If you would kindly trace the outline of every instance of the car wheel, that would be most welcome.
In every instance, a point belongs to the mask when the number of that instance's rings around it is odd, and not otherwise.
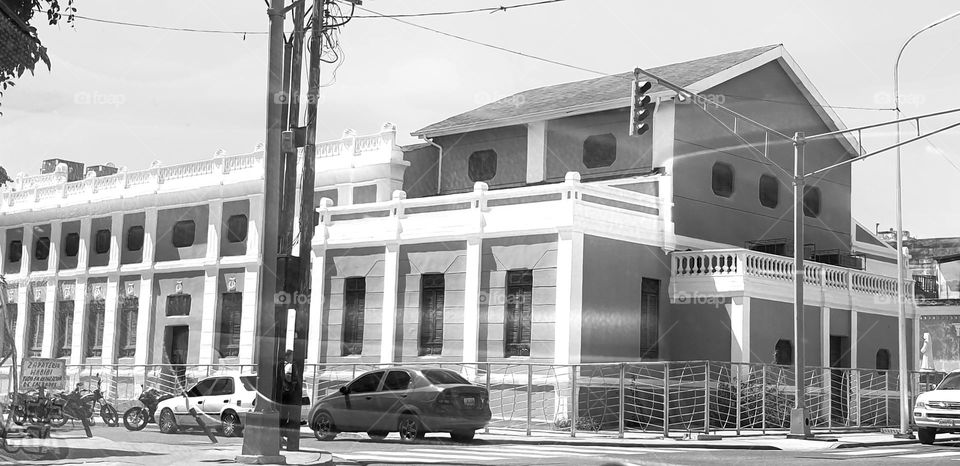
[[[242,435],[242,426],[238,415],[232,411],[228,411],[222,415],[221,424],[221,429],[224,436],[229,437],[237,437]]]
[[[173,412],[169,409],[165,408],[160,414],[158,421],[160,432],[167,434],[171,434],[176,433],[177,427],[174,416]]]
[[[920,427],[918,431],[919,442],[926,445],[930,445],[934,443],[937,431],[937,428]]]
[[[398,430],[400,435],[401,441],[408,442],[412,442],[424,438],[425,432],[422,424],[417,416],[410,414],[405,414],[399,419]]]
[[[475,430],[459,430],[451,432],[451,437],[453,441],[460,442],[470,442],[474,439],[475,435]]]
[[[367,433],[369,437],[373,440],[383,440],[387,437],[388,433],[389,432],[383,431],[371,431]]]
[[[332,440],[336,437],[337,433],[335,429],[335,425],[331,416],[325,412],[321,412],[314,418],[313,427],[314,435],[317,440],[323,441]]]

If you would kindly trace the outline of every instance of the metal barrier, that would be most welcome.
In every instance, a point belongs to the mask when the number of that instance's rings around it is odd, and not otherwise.
[[[488,388],[493,418],[488,428],[517,430],[530,435],[536,431],[567,432],[574,437],[579,431],[621,437],[626,433],[645,432],[667,435],[691,432],[788,430],[795,399],[794,369],[790,366],[703,361],[679,361],[675,362],[633,362],[566,365],[500,362],[482,363],[417,363],[417,367],[441,367],[456,371],[475,384]],[[895,427],[899,425],[898,372],[863,369],[808,367],[805,371],[809,415],[814,428],[834,431],[846,429]],[[188,388],[204,377],[230,373],[255,374],[256,365],[166,365],[88,365],[67,367],[68,391],[79,383],[92,390],[99,375],[105,397],[121,411],[135,404],[143,386],[172,394]],[[365,371],[403,364],[306,364],[304,372],[304,393],[313,401],[333,392]],[[910,404],[918,393],[932,389],[946,374],[933,372],[910,372]],[[0,398],[6,398],[10,385],[9,366],[0,367]]]

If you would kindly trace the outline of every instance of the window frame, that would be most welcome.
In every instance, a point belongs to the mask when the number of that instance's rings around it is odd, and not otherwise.
[[[780,183],[775,176],[767,174],[761,174],[758,184],[758,196],[760,204],[764,207],[774,209],[778,207],[779,203]],[[771,193],[769,188],[772,186],[773,191]],[[765,186],[767,189],[765,192]]]
[[[659,333],[660,297],[661,281],[656,279],[641,277],[640,342],[640,356],[642,360],[644,358],[659,359]]]
[[[88,305],[89,313],[85,327],[85,355],[88,357],[102,357],[102,352],[105,324],[105,300],[101,298],[90,301]],[[99,317],[99,325],[96,318]]]
[[[472,152],[468,157],[467,166],[467,170],[468,178],[473,182],[486,182],[496,177],[498,165],[498,155],[496,151],[492,149],[485,149]]]
[[[506,299],[504,305],[504,357],[529,357],[531,352],[533,280],[533,269],[528,269],[509,270],[506,275]]]
[[[43,338],[45,319],[45,303],[41,302],[33,302],[30,307],[27,325],[27,353],[32,357],[39,357],[41,353],[43,344]]]
[[[95,232],[94,237],[94,252],[97,254],[105,254],[109,253],[111,244],[111,234],[110,229],[100,229]]]
[[[57,303],[56,316],[55,341],[54,353],[56,358],[63,358],[72,356],[73,331],[75,312],[75,301],[71,300],[62,300]]]
[[[347,386],[349,394],[369,393],[373,393],[378,391],[383,381],[386,371],[380,370],[361,375]],[[376,377],[376,382],[372,390],[359,391],[355,388],[361,380],[372,377]]]
[[[120,325],[118,331],[118,357],[131,357],[135,356],[136,351],[137,331],[139,315],[139,297],[135,296],[123,298],[120,308]],[[132,315],[132,320],[129,316]]]
[[[402,391],[410,389],[414,379],[412,375],[408,371],[399,369],[390,369],[387,373],[383,378],[381,391]],[[406,385],[402,387],[398,388],[393,388],[389,385],[391,380],[391,376],[395,374],[402,374],[406,376],[407,380]]]
[[[365,300],[366,288],[365,277],[350,277],[344,279],[344,290],[343,319],[341,343],[341,356],[362,355],[363,346],[365,317]]]
[[[239,356],[240,341],[240,331],[242,323],[242,308],[243,296],[242,292],[236,291],[234,292],[225,292],[221,293],[220,320],[218,327],[219,331],[219,335],[217,348],[221,357],[235,357]]]
[[[34,246],[35,246],[33,255],[35,260],[42,261],[49,259],[51,242],[49,236],[43,236],[36,239]],[[44,257],[39,257],[42,255]]]
[[[711,185],[713,193],[718,197],[731,198],[735,191],[735,173],[733,165],[722,161],[717,161],[712,165],[711,178]],[[729,178],[728,182],[729,186],[723,185],[727,178]],[[726,174],[717,170],[727,170]]]
[[[591,135],[584,139],[582,150],[582,157],[581,161],[584,166],[589,169],[593,169],[609,167],[613,165],[617,158],[617,149],[618,141],[613,133],[598,134]]]
[[[876,370],[881,371],[889,371],[891,366],[891,355],[890,351],[885,348],[879,348],[875,355],[875,364]],[[885,367],[881,367],[881,362],[885,362]]]
[[[227,241],[230,243],[239,243],[243,242],[247,239],[249,223],[248,218],[246,214],[235,214],[227,218]],[[234,229],[235,224],[239,230]],[[242,221],[234,219],[242,219]]]
[[[822,211],[822,193],[819,187],[815,186],[808,186],[804,186],[803,200],[802,200],[804,216],[811,218],[818,218]]]
[[[171,229],[171,242],[173,246],[179,248],[192,247],[196,241],[196,223],[192,218],[176,221]],[[189,240],[186,239],[187,235],[189,231]]]
[[[145,238],[145,230],[143,225],[133,225],[127,230],[126,243],[126,250],[132,252],[139,251],[143,249]],[[135,232],[140,233],[136,236],[134,236]],[[139,245],[136,247],[133,245]]]
[[[190,315],[192,304],[192,295],[185,293],[175,293],[167,296],[165,308],[165,317],[185,317]],[[171,313],[171,309],[178,309],[185,304],[186,311],[182,313]]]
[[[794,350],[791,339],[779,339],[775,345],[775,350],[774,354],[775,358],[774,364],[779,365],[793,365],[794,361]],[[781,351],[785,351],[786,355],[781,355]],[[788,362],[781,362],[785,360]]]
[[[11,240],[8,244],[7,262],[11,263],[17,263],[21,261],[23,253],[23,248],[22,239],[18,240]]]
[[[64,257],[74,257],[78,256],[80,245],[80,237],[79,233],[75,232],[69,232],[64,237]]]
[[[419,323],[418,334],[418,356],[438,356],[442,354],[443,344],[443,336],[445,296],[445,277],[444,274],[421,274]]]

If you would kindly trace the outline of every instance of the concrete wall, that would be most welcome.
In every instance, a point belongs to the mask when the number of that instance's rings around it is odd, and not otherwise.
[[[731,340],[729,315],[722,303],[717,304],[694,303],[690,304],[671,304],[668,312],[661,312],[661,359],[673,361],[694,360],[710,360],[729,361]]]
[[[61,238],[57,245],[59,249],[59,269],[64,270],[75,269],[78,263],[78,259],[80,252],[78,247],[77,254],[71,257],[66,255],[66,239],[69,234],[73,233],[80,234],[80,220],[75,221],[63,222],[61,226]]]
[[[398,323],[395,360],[403,362],[422,361],[462,361],[463,349],[464,288],[466,273],[466,241],[449,242],[401,246],[399,255],[398,303],[400,304],[396,321]],[[438,274],[444,274],[443,339],[443,347],[440,356],[419,356],[421,289],[421,278],[423,274]]]
[[[787,238],[791,245],[793,236],[792,187],[788,179],[780,178],[779,203],[775,209],[760,205],[758,184],[761,174],[778,174],[759,155],[740,146],[744,144],[695,106],[680,104],[676,109],[674,219],[677,234],[743,247],[745,241],[761,239]],[[791,135],[796,131],[804,131],[810,135],[828,130],[812,107],[805,105],[780,105],[766,101],[806,102],[798,89],[777,63],[770,63],[709,90],[705,94],[728,95],[725,105]],[[821,215],[817,218],[805,218],[807,243],[815,243],[817,249],[840,249],[848,252],[850,245],[850,169],[848,165],[807,181],[821,189]],[[806,168],[808,172],[849,157],[841,145],[833,139],[810,142],[805,151]],[[717,160],[732,165],[734,172],[734,191],[730,198],[719,197],[711,190],[712,168]],[[794,147],[771,134],[767,151],[771,158],[792,173]],[[740,121],[737,132],[763,151],[764,133]],[[729,126],[733,127],[733,117],[723,116],[722,112],[714,112]],[[756,96],[757,100],[738,99],[743,95]]]
[[[479,357],[480,361],[492,361],[505,360],[505,341],[506,275],[509,270],[533,269],[533,300],[531,320],[530,361],[554,361],[555,321],[557,235],[535,235],[504,238],[485,239],[481,247]],[[509,360],[527,360],[527,357],[513,357]]]
[[[6,230],[4,249],[2,260],[4,265],[3,270],[5,274],[12,274],[19,273],[21,266],[21,262],[10,262],[10,249],[12,241],[22,241],[23,237],[23,227],[18,228],[10,228]],[[27,247],[23,247],[24,253],[20,260],[25,260]]]
[[[33,236],[30,244],[25,247],[24,255],[29,257],[31,264],[30,271],[44,271],[48,270],[49,254],[47,258],[40,260],[36,258],[37,245],[39,240],[44,237],[48,238],[50,242],[51,250],[54,246],[55,238],[51,238],[51,224],[45,224],[41,225],[37,225],[33,227]]]
[[[793,303],[779,302],[753,298],[751,302],[750,349],[750,362],[775,364],[775,348],[778,340],[785,339],[790,341],[795,355],[798,347],[794,337]],[[823,366],[821,355],[822,334],[821,329],[821,311],[819,307],[811,306],[806,306],[804,315],[805,343],[805,365],[810,366]],[[727,351],[729,355],[729,346]]]
[[[423,197],[437,194],[438,173],[439,165],[439,150],[430,144],[404,151],[403,160],[410,162],[410,166],[405,170],[403,180],[403,189],[407,194],[407,198]]]
[[[858,338],[858,355],[856,363],[858,368],[871,369],[876,369],[876,354],[879,349],[887,349],[890,354],[890,369],[895,370],[899,368],[898,334],[898,319],[894,316],[885,316],[858,312],[858,329],[860,334]],[[913,361],[914,347],[912,343],[913,339],[913,319],[908,319],[907,340],[908,360]],[[917,365],[911,362],[908,366],[912,369]]]
[[[522,125],[517,125],[493,129],[440,137],[435,138],[435,142],[443,147],[443,155],[441,189],[443,194],[468,191],[473,189],[474,182],[468,178],[468,158],[474,151],[493,150],[497,153],[497,170],[495,176],[486,182],[491,188],[495,188],[524,185],[526,180],[527,127]]]
[[[87,240],[89,254],[88,259],[88,264],[90,267],[105,266],[109,264],[109,258],[110,254],[109,249],[103,253],[97,253],[96,246],[96,237],[98,231],[103,230],[112,231],[112,221],[111,217],[92,218],[91,225],[90,236]]]
[[[242,200],[232,201],[223,203],[222,220],[219,249],[221,256],[237,256],[246,254],[247,241],[245,240],[238,242],[229,242],[228,227],[230,217],[237,215],[243,215],[248,218],[244,225],[249,225],[249,200],[244,199]]]
[[[201,271],[170,274],[156,274],[153,291],[154,307],[154,324],[152,330],[152,364],[168,363],[164,340],[166,327],[185,325],[189,327],[189,336],[187,364],[197,364],[200,346],[204,285],[205,274]],[[182,293],[191,295],[191,306],[189,316],[166,316],[167,297],[176,293],[176,281],[182,281]]]
[[[129,213],[124,215],[120,240],[121,248],[120,254],[121,264],[141,263],[143,259],[143,247],[131,252],[128,242],[129,234],[130,229],[135,226],[144,227],[145,223],[145,213],[141,212]]]
[[[187,207],[168,209],[158,211],[156,238],[155,260],[159,262],[177,260],[203,258],[206,253],[208,214],[208,205],[196,205]],[[179,248],[174,246],[172,241],[173,235],[173,228],[176,223],[185,220],[193,220],[196,226],[193,246]]]
[[[665,315],[670,312],[667,288],[670,273],[668,260],[662,250],[658,248],[588,235],[584,235],[583,260],[583,294],[581,336],[581,362],[633,361],[640,360],[640,323],[641,282],[644,277],[660,280],[659,331],[661,335],[668,329],[663,326]],[[665,349],[661,343],[661,353]]]
[[[379,362],[380,351],[383,293],[384,259],[384,248],[352,248],[343,250],[328,250],[325,262],[323,318],[320,330],[321,340],[321,358],[332,363],[340,362],[367,363]],[[344,304],[344,279],[352,277],[365,277],[365,292],[363,346],[361,355],[343,357],[341,348]]]
[[[547,122],[547,132],[545,162],[545,175],[547,180],[562,181],[567,172],[572,171],[580,172],[584,180],[591,176],[622,175],[631,172],[646,171],[652,167],[652,128],[639,138],[628,136],[630,116],[628,108],[614,110],[556,119]],[[590,136],[608,134],[613,134],[617,142],[616,159],[610,167],[587,168],[583,162],[584,141]],[[652,116],[646,121],[652,125]]]

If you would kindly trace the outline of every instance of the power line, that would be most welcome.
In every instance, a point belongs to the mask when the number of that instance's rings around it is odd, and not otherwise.
[[[947,156],[945,152],[941,149],[929,138],[923,138],[925,142],[946,161],[954,168],[960,173],[960,165],[959,165]],[[919,127],[916,121],[911,121],[912,125],[917,126],[919,132]]]
[[[101,19],[78,15],[75,15],[75,18],[93,22],[140,28],[182,32],[221,34],[236,35],[267,35],[269,32],[261,31],[227,30],[196,29],[192,28],[172,27],[129,22]]]
[[[539,1],[519,4],[494,7],[477,8],[464,10],[442,11],[418,13],[398,14],[382,14],[369,11],[375,15],[355,16],[353,18],[376,19],[387,19],[417,17],[444,16],[486,12],[490,13],[503,12],[513,9],[562,2],[567,0],[543,0]],[[343,2],[346,0],[338,0]]]

